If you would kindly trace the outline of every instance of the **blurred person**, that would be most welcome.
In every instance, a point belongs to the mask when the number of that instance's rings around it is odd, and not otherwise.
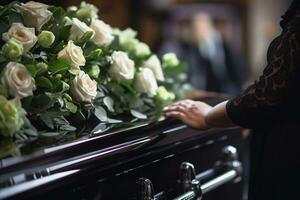
[[[179,119],[191,127],[202,130],[213,128],[226,128],[239,126],[252,129],[250,152],[251,161],[250,166],[251,171],[250,176],[248,200],[285,200],[298,199],[299,192],[300,168],[300,147],[299,143],[300,139],[299,129],[300,119],[299,115],[300,111],[300,90],[298,81],[300,77],[300,4],[299,0],[294,0],[280,23],[282,30],[281,34],[273,40],[269,47],[267,54],[267,65],[259,79],[252,84],[244,91],[236,97],[212,107],[200,101],[185,100],[174,103],[165,108],[165,113],[166,117],[174,117]]]
[[[243,70],[237,58],[241,58],[233,54],[232,50],[226,42],[219,31],[215,27],[211,17],[207,13],[199,12],[192,17],[191,26],[191,31],[189,41],[182,43],[182,53],[181,55],[182,59],[186,61],[188,65],[188,78],[190,83],[194,88],[198,89],[225,93],[233,95],[239,92],[245,78],[243,74]]]

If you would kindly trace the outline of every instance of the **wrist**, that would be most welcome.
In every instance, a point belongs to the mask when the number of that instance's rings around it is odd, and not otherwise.
[[[204,121],[206,129],[208,129],[215,128],[211,125],[210,120],[210,112],[212,109],[213,108],[209,109],[205,114],[204,117]]]

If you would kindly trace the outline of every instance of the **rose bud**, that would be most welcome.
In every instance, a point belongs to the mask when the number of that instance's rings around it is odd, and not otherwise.
[[[47,71],[48,67],[48,65],[46,63],[42,62],[39,63],[38,64],[37,62],[36,67],[38,71],[38,73],[41,73]]]
[[[55,41],[55,37],[53,33],[49,31],[42,31],[38,36],[38,44],[43,47],[45,48],[49,48],[54,42]]]
[[[91,66],[90,66],[88,71],[88,75],[93,78],[98,78],[100,73],[100,69],[98,65],[93,65]]]
[[[18,58],[22,55],[24,50],[23,46],[20,42],[13,38],[11,38],[3,47],[3,53],[6,58],[10,60],[14,60]]]
[[[166,67],[173,67],[178,65],[179,63],[179,61],[176,55],[177,54],[171,53],[166,53],[163,57],[163,62]]]

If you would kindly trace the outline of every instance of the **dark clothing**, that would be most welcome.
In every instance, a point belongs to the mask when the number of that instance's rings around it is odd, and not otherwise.
[[[281,25],[283,29],[281,35],[273,40],[269,48],[267,57],[268,63],[261,77],[254,84],[250,86],[240,95],[227,103],[227,112],[232,121],[243,127],[253,129],[250,150],[251,165],[249,195],[249,200],[267,200],[282,199],[280,200],[300,199],[299,195],[300,165],[300,89],[299,85],[300,73],[300,14],[299,1],[294,1],[292,5],[283,18]]]
[[[211,60],[201,54],[198,47],[188,44],[181,44],[181,48],[183,51],[180,55],[181,59],[187,63],[188,67],[188,80],[191,85],[196,89],[218,92],[234,95],[238,94],[241,90],[241,86],[246,76],[246,69],[242,67],[243,62],[240,56],[235,55],[229,46],[224,42],[219,41],[218,48],[217,48],[219,52],[217,52],[213,60]],[[216,62],[218,58],[223,58],[225,59],[218,62]],[[215,63],[212,62],[215,61]]]

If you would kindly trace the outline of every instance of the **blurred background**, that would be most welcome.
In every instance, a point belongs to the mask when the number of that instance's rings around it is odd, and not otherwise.
[[[99,9],[99,17],[107,23],[114,27],[118,27],[122,29],[129,27],[138,30],[138,38],[149,45],[154,52],[161,55],[167,52],[175,52],[183,61],[187,63],[187,72],[188,80],[192,87],[198,89],[219,92],[234,95],[238,93],[259,76],[266,64],[266,58],[267,48],[272,39],[280,33],[281,29],[279,25],[282,16],[290,4],[291,0],[87,0],[85,1],[96,5]],[[79,5],[81,0],[39,0],[48,4],[60,5],[64,7],[71,5]],[[2,5],[11,1],[1,0]]]

